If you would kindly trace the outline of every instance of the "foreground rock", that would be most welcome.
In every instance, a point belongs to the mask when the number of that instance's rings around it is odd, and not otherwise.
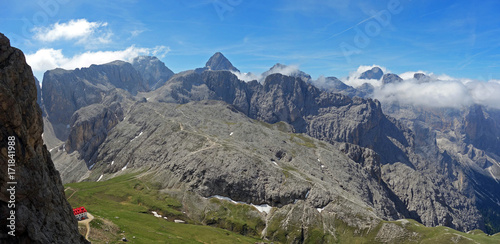
[[[77,222],[73,215],[71,207],[66,200],[60,177],[53,164],[49,153],[43,143],[41,135],[43,129],[41,111],[37,104],[35,80],[30,67],[25,62],[24,55],[20,50],[10,47],[10,42],[4,35],[0,33],[0,130],[1,134],[0,181],[1,190],[0,197],[0,243],[87,243],[83,237],[78,233]],[[11,197],[6,190],[10,186],[7,182],[8,154],[7,148],[8,140],[11,136],[15,137],[15,181],[17,182],[15,194],[15,237],[8,235],[7,216],[10,216],[8,202]]]

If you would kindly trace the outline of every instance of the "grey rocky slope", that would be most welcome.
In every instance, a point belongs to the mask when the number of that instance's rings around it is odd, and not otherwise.
[[[108,96],[104,97],[104,101],[101,103],[89,105],[78,110],[72,115],[69,135],[64,145],[64,150],[70,153],[78,151],[80,158],[84,160],[86,164],[89,168],[95,163],[95,159],[97,155],[97,150],[100,145],[106,138],[108,132],[121,121],[124,119],[124,115],[131,105],[133,98],[126,92],[120,89],[115,89]]]
[[[335,233],[334,221],[340,220],[357,229],[367,229],[376,227],[382,219],[397,219],[405,216],[405,210],[384,184],[380,184],[380,163],[374,151],[343,143],[333,145],[299,134],[291,133],[292,127],[282,122],[273,125],[251,119],[232,106],[220,101],[201,101],[182,105],[174,104],[144,102],[133,105],[126,119],[112,129],[100,149],[90,180],[105,179],[134,170],[151,172],[149,178],[161,184],[162,188],[173,189],[182,189],[196,193],[203,197],[224,196],[234,200],[257,205],[266,204],[275,207],[275,213],[265,216],[268,223],[293,213],[295,217],[286,223],[279,220],[284,228],[306,228],[318,225],[327,233]],[[315,223],[314,219],[322,219],[332,225]],[[196,209],[186,209],[195,218]],[[345,152],[356,159],[363,159],[356,162],[346,156]],[[263,235],[273,239],[273,234],[264,232]],[[304,239],[309,235],[306,230]]]
[[[26,64],[23,53],[19,50],[11,47],[9,41],[4,35],[0,33],[0,126],[2,146],[0,161],[0,174],[0,185],[2,190],[0,194],[0,225],[0,243],[87,243],[83,237],[78,233],[77,223],[70,206],[66,200],[60,177],[52,162],[50,155],[43,143],[41,134],[43,130],[41,111],[37,103],[37,91],[34,78],[30,67]],[[16,225],[15,232],[15,237],[8,235],[7,220],[9,213],[8,201],[10,197],[7,191],[7,158],[7,139],[10,135],[15,137],[15,181],[17,182],[15,194]]]
[[[148,56],[140,56],[133,59],[131,63],[134,68],[140,73],[145,83],[147,83],[149,90],[154,90],[160,87],[165,84],[165,82],[169,80],[174,74],[169,68],[165,66],[165,64],[156,57]]]

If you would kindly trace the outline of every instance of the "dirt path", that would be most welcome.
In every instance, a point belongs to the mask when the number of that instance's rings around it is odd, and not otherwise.
[[[77,191],[72,189],[71,190],[75,191],[66,199],[69,200]]]
[[[85,237],[88,241],[88,237],[90,232],[90,227],[89,223],[94,219],[94,216],[92,214],[88,213],[87,212],[87,216],[88,218],[84,220],[80,221],[78,221],[79,226],[80,225],[82,225],[86,226],[87,231]]]

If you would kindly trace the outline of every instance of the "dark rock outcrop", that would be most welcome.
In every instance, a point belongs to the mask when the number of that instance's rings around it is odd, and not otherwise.
[[[147,83],[150,90],[154,90],[160,87],[165,84],[165,82],[169,80],[174,74],[169,68],[165,66],[165,64],[156,57],[148,56],[141,56],[134,58],[131,64],[141,75],[145,83]]]
[[[87,243],[78,231],[77,222],[73,214],[71,207],[66,200],[62,183],[59,174],[55,169],[49,153],[43,143],[41,135],[43,129],[41,111],[36,101],[36,88],[35,81],[30,67],[26,64],[24,55],[20,50],[10,47],[10,42],[4,35],[0,33],[0,127],[2,147],[0,161],[0,185],[2,190],[0,194],[0,243]],[[6,189],[13,185],[8,185],[7,181],[16,181],[15,190],[15,237],[8,235],[7,218],[10,214],[8,205],[8,201],[12,198]],[[7,146],[9,137],[15,137],[15,175],[15,180],[8,180],[8,153]]]

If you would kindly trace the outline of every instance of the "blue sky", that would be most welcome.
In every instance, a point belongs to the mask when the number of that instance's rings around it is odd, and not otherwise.
[[[457,1],[414,0],[352,1],[289,0],[284,1],[230,0],[112,1],[48,0],[2,1],[0,11],[0,31],[10,37],[12,45],[24,51],[37,77],[41,78],[44,70],[58,66],[68,69],[114,58],[129,59],[135,55],[157,55],[174,72],[201,67],[214,52],[221,51],[242,72],[261,73],[277,63],[298,65],[302,70],[316,78],[321,75],[344,77],[362,65],[380,65],[395,73],[420,70],[457,77],[483,80],[500,79],[500,2],[487,0],[479,2],[461,0]]]

